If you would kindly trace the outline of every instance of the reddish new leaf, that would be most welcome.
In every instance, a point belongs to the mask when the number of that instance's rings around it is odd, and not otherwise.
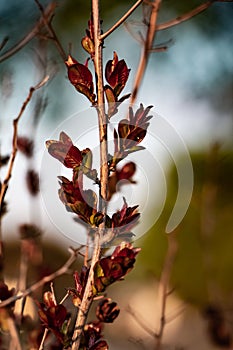
[[[129,74],[130,70],[123,59],[119,61],[116,52],[114,52],[113,57],[113,59],[108,61],[106,65],[105,72],[105,77],[108,83],[114,91],[115,96],[119,96],[120,93],[123,89],[128,79]]]
[[[46,141],[46,145],[48,149],[48,151],[53,157],[57,159],[67,167],[70,168],[74,168],[80,166],[80,165],[82,161],[82,155],[79,149],[75,146],[73,144],[71,140],[67,134],[63,132],[61,132],[59,141],[51,140]]]
[[[67,62],[66,63],[68,70],[68,77],[72,85],[74,85],[77,90],[81,93],[85,95],[93,104],[95,101],[94,87],[92,74],[88,68],[87,65],[88,64],[84,65],[80,63],[71,56],[69,54]]]

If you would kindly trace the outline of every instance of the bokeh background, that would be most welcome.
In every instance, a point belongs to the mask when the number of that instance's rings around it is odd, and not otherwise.
[[[177,165],[157,143],[148,142],[149,152],[158,162],[160,171],[147,181],[146,191],[150,192],[150,206],[145,205],[146,200],[142,200],[142,222],[152,222],[153,226],[135,244],[142,247],[135,269],[124,281],[109,288],[109,295],[117,301],[121,308],[121,314],[113,325],[106,327],[106,337],[110,339],[110,349],[154,349],[156,341],[145,328],[156,331],[159,326],[161,303],[158,285],[164,267],[169,246],[174,247],[174,256],[170,256],[170,286],[173,291],[167,300],[167,320],[163,340],[163,349],[212,349],[233,348],[220,341],[226,333],[233,334],[233,260],[232,256],[233,240],[233,155],[232,151],[233,117],[233,4],[216,2],[208,10],[188,21],[172,28],[157,33],[155,45],[169,44],[167,51],[151,54],[147,70],[140,88],[137,103],[154,106],[153,113],[162,116],[183,139],[193,163],[194,187],[190,206],[184,218],[173,234],[165,234],[165,228],[177,195]],[[59,226],[60,215],[56,211],[60,204],[56,194],[57,184],[55,163],[53,159],[46,158],[45,141],[69,126],[69,119],[77,115],[72,135],[82,147],[90,147],[92,134],[84,131],[91,129],[89,116],[87,124],[81,116],[90,109],[90,103],[69,84],[65,66],[52,42],[38,35],[18,52],[5,60],[1,59],[5,53],[31,31],[40,15],[37,5],[32,1],[7,0],[0,3],[0,37],[2,42],[7,36],[8,40],[0,52],[0,111],[0,151],[3,156],[11,150],[12,132],[12,121],[17,115],[30,87],[38,82],[45,73],[50,75],[51,79],[45,88],[37,92],[23,116],[19,129],[20,135],[32,138],[35,143],[35,157],[29,160],[19,153],[7,196],[8,212],[2,223],[3,236],[9,251],[6,267],[11,278],[18,274],[14,266],[19,260],[19,247],[18,228],[21,224],[33,222],[43,230],[43,252],[46,263],[51,270],[59,266],[67,255],[67,247],[76,243]],[[90,1],[59,1],[53,25],[65,51],[72,54],[79,62],[84,62],[87,56],[81,47],[80,41],[84,34],[90,14]],[[105,42],[104,61],[111,59],[114,49],[131,69],[130,76],[125,92],[130,92],[140,56],[139,32],[144,33],[143,13],[140,7],[127,21],[127,25],[119,27]],[[135,2],[129,1],[101,1],[101,12],[104,32]],[[163,0],[158,23],[180,15],[200,4],[200,1],[189,1]],[[33,168],[40,173],[41,194],[32,199],[28,194],[25,175],[28,168]],[[140,201],[147,174],[147,170],[136,174],[137,185],[126,193],[130,199]],[[48,177],[50,182],[54,180],[54,212],[47,208],[43,198]],[[161,215],[157,218],[161,186],[166,183],[166,199]],[[157,124],[152,122],[150,133],[158,135]],[[212,326],[221,313],[220,330]],[[138,159],[140,170],[144,167],[143,153]],[[183,155],[178,150],[175,157],[182,162]],[[4,166],[0,170],[2,180],[6,171]],[[206,311],[211,308],[218,311],[218,315]],[[61,296],[63,291],[58,282],[57,287]],[[114,202],[121,208],[120,198]],[[64,211],[64,219],[68,214]]]

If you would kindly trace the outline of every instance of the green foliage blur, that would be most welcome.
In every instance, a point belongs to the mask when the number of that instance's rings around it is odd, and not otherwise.
[[[213,145],[209,152],[191,155],[194,172],[194,189],[190,206],[185,217],[173,234],[177,240],[178,249],[174,265],[172,269],[171,283],[176,293],[186,301],[199,307],[205,307],[208,303],[219,302],[226,306],[231,304],[233,285],[233,261],[232,257],[233,235],[233,205],[232,201],[233,193],[233,156],[232,152],[221,150],[218,145]],[[143,244],[139,260],[143,267],[144,272],[147,271],[147,277],[151,274],[159,279],[163,266],[170,234],[165,234],[165,227],[174,204],[177,192],[177,180],[175,168],[170,173],[168,182],[169,186],[167,199],[164,211],[161,217],[139,244]]]

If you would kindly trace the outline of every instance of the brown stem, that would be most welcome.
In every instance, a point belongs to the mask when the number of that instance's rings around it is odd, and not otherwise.
[[[151,6],[150,18],[149,18],[147,31],[146,36],[143,47],[142,48],[141,55],[133,87],[131,97],[130,103],[131,105],[135,103],[138,93],[139,88],[141,84],[147,66],[149,55],[152,49],[156,31],[156,24],[159,10],[162,0],[154,0],[154,2],[150,4]]]
[[[39,350],[43,350],[44,349],[44,345],[47,335],[49,331],[48,328],[45,328],[41,342],[39,348]]]
[[[159,350],[161,347],[162,339],[166,322],[166,313],[167,299],[170,294],[168,291],[169,283],[172,270],[174,264],[174,260],[177,252],[177,244],[176,240],[175,233],[170,233],[168,239],[168,247],[161,275],[159,284],[159,288],[160,310],[160,323],[156,338],[156,343],[155,350]]]
[[[130,15],[134,12],[137,7],[142,4],[143,0],[138,0],[120,19],[120,20],[115,23],[109,30],[101,35],[100,39],[103,40],[111,34],[116,29],[122,24],[123,24]]]
[[[11,338],[11,340],[9,346],[9,350],[22,350],[22,348],[20,342],[18,331],[15,324],[15,320],[13,320],[13,318],[9,316],[7,320],[8,322],[8,328]]]
[[[62,46],[52,26],[51,21],[46,14],[44,9],[39,0],[35,0],[36,3],[38,7],[42,14],[42,16],[44,23],[47,28],[48,31],[51,36],[51,39],[54,41],[57,48],[64,62],[67,58],[67,55]]]
[[[194,9],[182,15],[163,23],[157,25],[156,27],[156,31],[164,30],[171,27],[175,26],[181,23],[190,19],[204,11],[216,2],[232,2],[233,0],[210,0],[200,5]]]
[[[10,304],[11,303],[16,301],[29,295],[36,290],[43,286],[43,285],[52,281],[56,278],[67,273],[68,272],[70,267],[76,260],[79,252],[83,247],[82,245],[80,248],[74,250],[74,249],[70,248],[69,250],[71,254],[69,258],[62,267],[57,270],[51,274],[42,278],[42,279],[37,282],[25,290],[21,292],[17,295],[15,295],[1,302],[0,303],[0,307],[4,307]]]
[[[35,86],[30,88],[28,95],[22,106],[18,115],[13,121],[13,131],[12,146],[12,150],[9,162],[9,164],[5,179],[1,185],[0,192],[0,211],[1,213],[4,203],[5,196],[9,185],[9,183],[11,178],[14,165],[15,159],[17,152],[17,146],[18,128],[18,124],[24,112],[32,97],[33,93],[44,85],[45,85],[49,78],[47,75],[40,83]],[[1,216],[0,219],[0,259],[2,264],[3,257],[2,242],[1,221]]]
[[[97,96],[97,103],[96,107],[98,116],[99,128],[100,156],[100,185],[99,206],[99,210],[105,215],[107,208],[108,186],[108,155],[107,134],[108,118],[105,112],[103,82],[102,45],[99,12],[99,0],[92,0],[92,12],[94,32],[94,40],[95,48],[94,63],[96,76]],[[84,293],[77,316],[74,333],[72,339],[73,343],[72,346],[72,350],[76,350],[79,349],[83,328],[86,322],[87,316],[93,300],[94,267],[100,256],[101,246],[101,239],[105,224],[103,223],[99,226],[99,230],[95,235],[94,245],[89,273]]]

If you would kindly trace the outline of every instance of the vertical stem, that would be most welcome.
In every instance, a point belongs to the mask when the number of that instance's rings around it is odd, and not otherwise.
[[[147,65],[149,57],[150,52],[152,48],[154,39],[155,37],[156,30],[156,26],[160,5],[162,0],[153,0],[155,1],[150,4],[151,8],[150,17],[148,23],[148,27],[145,41],[143,46],[139,63],[132,91],[130,105],[134,104],[137,97],[138,91],[142,81]]]
[[[100,181],[99,210],[105,215],[107,208],[108,186],[108,156],[107,133],[108,119],[105,111],[104,100],[103,77],[102,50],[102,45],[99,12],[99,0],[92,0],[92,9],[94,33],[95,52],[94,59],[94,63],[96,76],[97,96],[97,105],[96,107],[98,115],[99,129],[100,155]],[[84,326],[86,322],[87,316],[93,300],[93,293],[92,288],[94,281],[94,267],[100,256],[101,242],[101,238],[105,225],[104,221],[100,226],[98,231],[95,235],[94,245],[89,273],[82,301],[78,313],[76,321],[75,328],[72,339],[73,343],[72,346],[72,350],[78,350],[80,345],[81,338]]]
[[[106,202],[108,195],[108,161],[107,157],[108,155],[107,134],[108,118],[105,111],[104,98],[104,92],[103,85],[104,87],[103,76],[102,48],[101,32],[100,28],[99,9],[99,0],[92,0],[92,9],[93,19],[94,33],[95,51],[94,62],[96,75],[97,85],[97,109],[99,125],[100,156],[100,177],[101,181],[100,190],[100,206],[99,210],[105,213],[106,211]]]

